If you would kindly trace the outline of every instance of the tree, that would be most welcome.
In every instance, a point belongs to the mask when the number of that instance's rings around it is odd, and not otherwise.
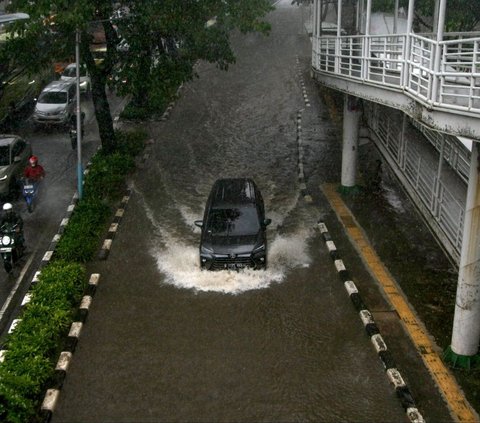
[[[220,69],[228,69],[228,65],[236,60],[230,45],[229,34],[235,28],[243,32],[254,31],[268,33],[269,25],[261,19],[272,9],[269,0],[127,0],[114,2],[110,0],[12,0],[9,10],[27,12],[31,18],[27,21],[19,21],[10,25],[10,33],[17,35],[10,38],[0,53],[0,62],[6,63],[13,59],[33,73],[57,61],[71,60],[74,55],[76,29],[81,33],[81,56],[90,74],[92,85],[92,96],[103,150],[109,154],[115,147],[115,138],[110,110],[105,89],[107,82],[117,87],[122,95],[132,94],[135,103],[142,105],[150,102],[158,103],[172,94],[178,85],[194,77],[193,66],[199,58],[216,64]],[[91,49],[92,42],[99,31],[104,37],[106,51],[100,64]],[[215,23],[207,26],[208,21],[213,19]]]

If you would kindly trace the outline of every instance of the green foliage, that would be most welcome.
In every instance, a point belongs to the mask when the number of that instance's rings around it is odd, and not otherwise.
[[[126,132],[117,131],[118,143],[117,151],[108,156],[98,152],[95,156],[85,182],[85,195],[76,208],[56,248],[53,260],[41,272],[38,283],[31,290],[32,298],[22,314],[22,319],[7,340],[7,352],[4,362],[0,364],[0,422],[20,423],[37,421],[39,408],[54,373],[55,364],[61,351],[63,340],[73,319],[73,314],[80,300],[85,287],[85,271],[80,262],[86,262],[92,258],[96,250],[107,219],[111,214],[111,206],[117,198],[124,183],[126,174],[131,171],[134,164],[134,156],[142,150],[147,136],[145,131],[138,130]]]
[[[84,287],[85,273],[81,265],[57,261],[42,269],[38,284],[31,290],[32,298],[22,315],[22,319],[8,339],[5,361],[0,364],[0,421],[17,423],[31,421],[37,412],[42,396],[53,372],[63,338],[73,317],[73,310],[79,300]]]
[[[86,262],[92,259],[98,247],[99,237],[103,233],[106,220],[111,213],[110,207],[98,199],[96,200],[82,200],[77,207],[68,224],[62,237],[57,245],[54,257],[68,261]]]
[[[105,155],[101,151],[93,157],[89,171],[85,179],[83,199],[78,204],[56,248],[55,257],[69,261],[87,262],[92,259],[98,247],[99,239],[104,230],[104,226],[111,213],[111,206],[123,193],[126,175],[134,168],[134,157],[142,151],[147,135],[145,131],[139,130],[126,132],[116,131],[117,149],[113,154]]]
[[[13,23],[10,27],[11,34],[17,35],[9,39],[3,52],[2,63],[12,60],[31,71],[35,71],[56,61],[72,60],[74,55],[75,33],[77,27],[81,33],[81,55],[91,76],[94,101],[103,106],[95,108],[102,144],[108,153],[114,150],[115,143],[112,121],[102,114],[109,115],[108,105],[104,88],[108,80],[114,85],[120,95],[132,94],[134,108],[126,112],[141,117],[142,110],[155,111],[161,110],[172,97],[180,84],[194,77],[193,66],[197,60],[207,60],[226,70],[236,59],[230,45],[229,33],[236,28],[243,32],[256,31],[267,34],[270,28],[269,24],[262,19],[272,8],[270,0],[161,0],[120,0],[115,2],[104,0],[78,0],[74,2],[62,0],[11,0],[9,10],[29,13],[30,19]],[[94,38],[105,38],[105,54],[101,62],[95,61],[90,47]],[[125,12],[115,15],[114,5]],[[118,49],[125,42],[128,48]],[[206,22],[214,22],[211,26]]]

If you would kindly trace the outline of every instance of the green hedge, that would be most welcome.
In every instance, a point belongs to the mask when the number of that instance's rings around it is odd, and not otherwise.
[[[32,421],[37,412],[48,383],[51,379],[58,357],[60,347],[72,321],[75,311],[74,307],[79,301],[84,288],[85,275],[83,267],[79,264],[56,261],[43,269],[39,277],[39,282],[31,289],[32,298],[22,315],[22,319],[7,340],[7,350],[5,360],[0,366],[0,421],[16,422],[21,423]]]
[[[118,147],[112,155],[105,155],[100,151],[93,159],[85,180],[84,195],[76,207],[57,246],[53,257],[49,265],[42,269],[38,283],[31,288],[32,299],[22,313],[21,320],[7,340],[5,361],[0,364],[0,421],[16,423],[33,422],[39,421],[40,407],[46,391],[52,384],[55,366],[85,287],[86,279],[85,270],[82,264],[92,259],[98,248],[108,220],[116,203],[124,193],[126,175],[134,169],[134,156],[143,149],[147,134],[143,131],[117,132]]]

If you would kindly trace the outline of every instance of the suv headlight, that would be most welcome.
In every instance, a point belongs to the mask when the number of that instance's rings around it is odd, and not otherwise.
[[[206,247],[202,245],[200,249],[200,254],[202,255],[211,256],[213,253],[214,252],[213,249],[209,248]]]
[[[266,246],[265,248],[265,244],[261,244],[261,245],[254,248],[253,253],[255,254],[261,252],[265,252]]]

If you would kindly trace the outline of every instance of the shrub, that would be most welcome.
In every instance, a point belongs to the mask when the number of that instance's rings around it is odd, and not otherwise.
[[[4,362],[0,364],[0,421],[21,422],[31,421],[36,414],[43,394],[53,373],[61,342],[73,317],[74,309],[84,288],[85,273],[83,267],[77,264],[56,261],[50,264],[41,271],[39,282],[32,290],[32,298],[22,315],[22,321],[8,338],[6,358]]]

